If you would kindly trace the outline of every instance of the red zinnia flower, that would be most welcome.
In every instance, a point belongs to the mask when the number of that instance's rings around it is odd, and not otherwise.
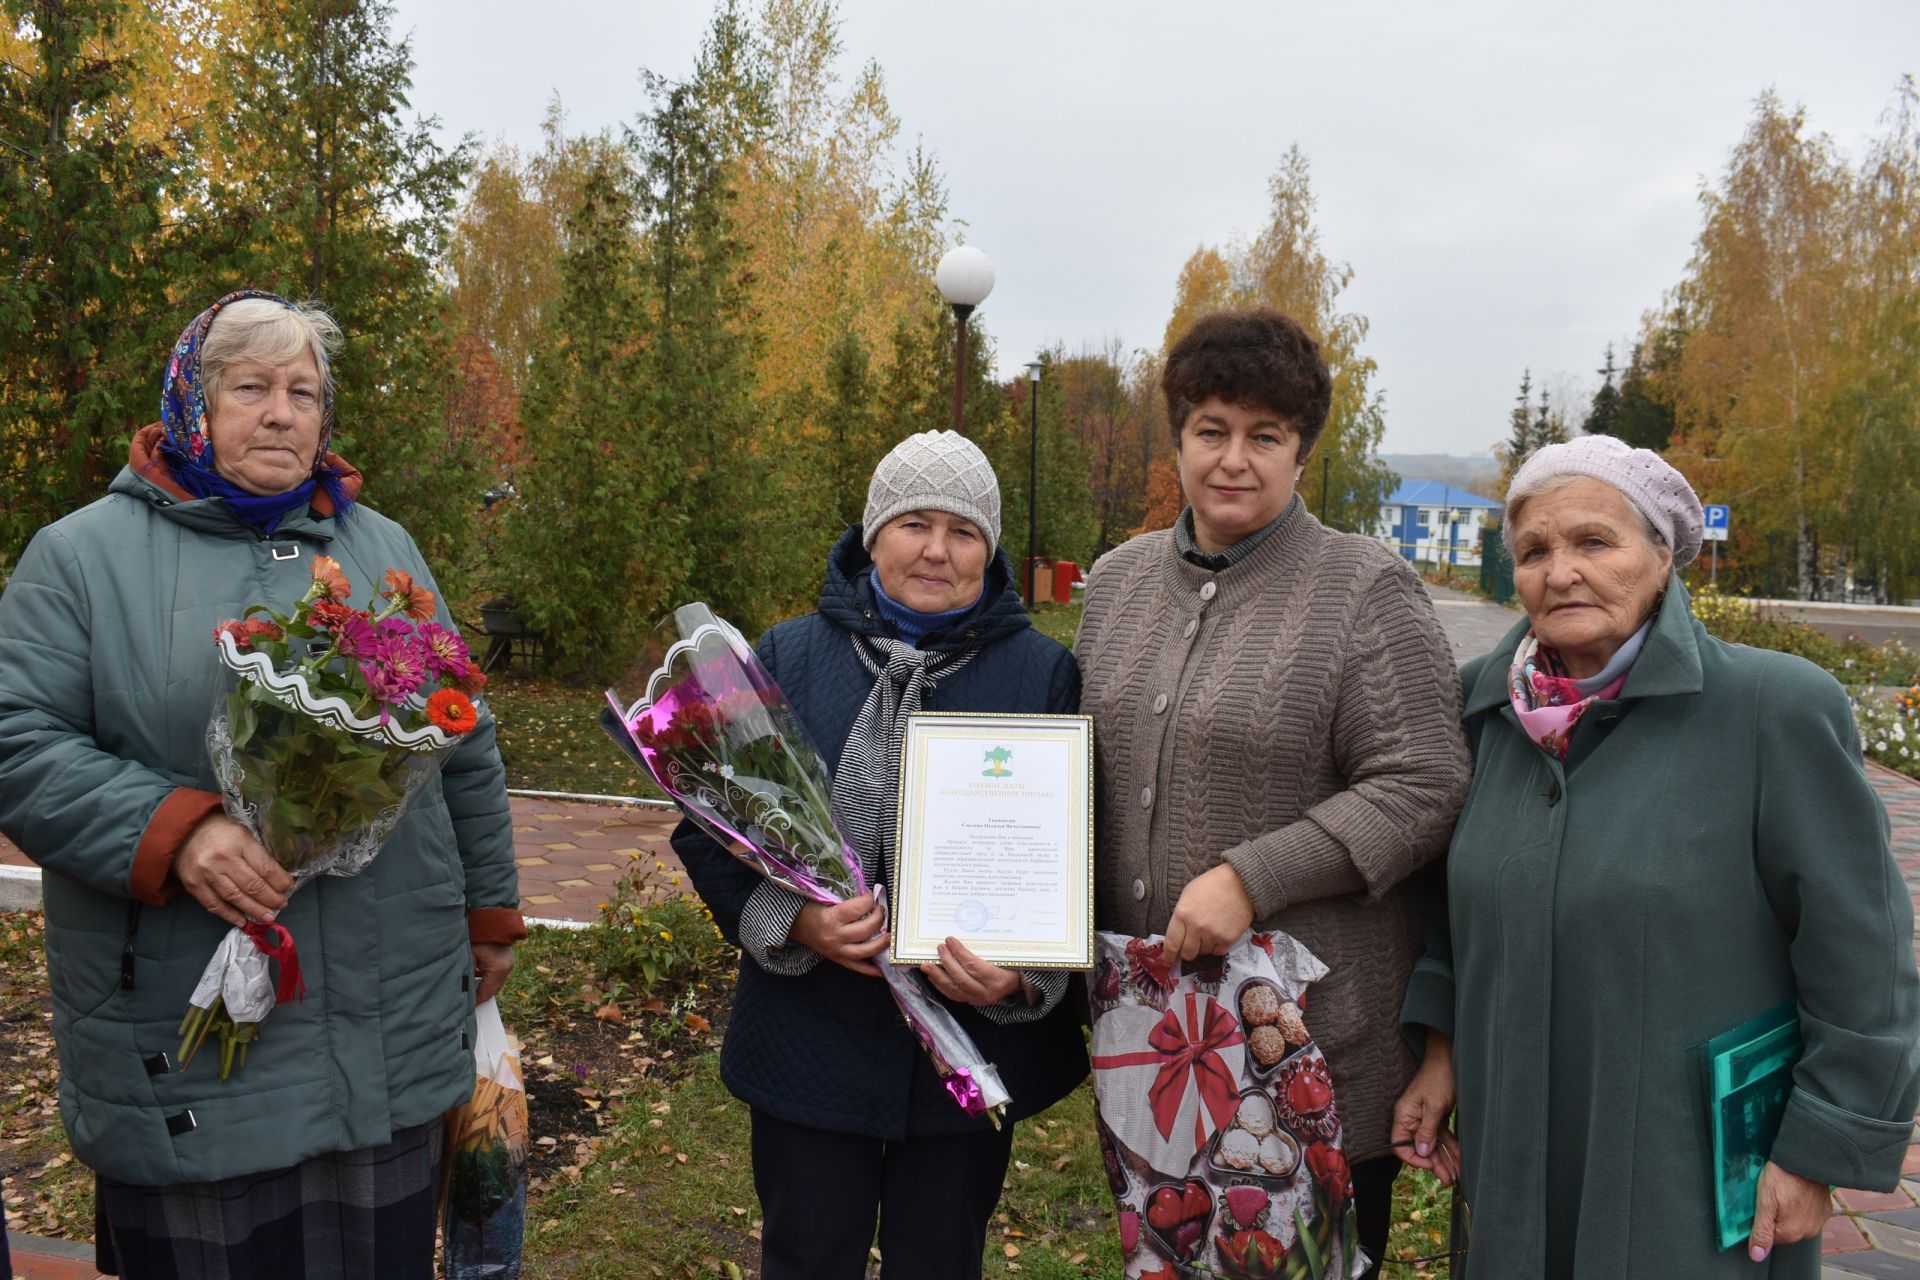
[[[429,697],[426,708],[427,714],[432,723],[449,733],[463,735],[472,730],[477,722],[477,709],[465,694],[455,688],[443,688]]]
[[[423,621],[433,619],[436,611],[436,597],[432,592],[416,585],[408,573],[396,569],[388,569],[385,576],[385,588],[383,594],[401,603],[403,612],[409,617]]]
[[[465,672],[456,678],[456,683],[461,690],[470,695],[478,694],[485,686],[488,678],[478,665],[469,656]]]
[[[324,598],[315,602],[310,606],[307,620],[313,627],[337,633],[349,619],[357,617],[364,618],[364,614],[332,599]]]
[[[284,634],[278,625],[269,621],[247,619],[225,621],[214,628],[213,637],[216,645],[222,635],[231,635],[238,650],[248,650],[255,639],[280,640]]]

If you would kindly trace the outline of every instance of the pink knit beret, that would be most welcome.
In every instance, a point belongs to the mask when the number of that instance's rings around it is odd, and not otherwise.
[[[1653,451],[1632,447],[1612,436],[1590,435],[1540,448],[1529,455],[1515,474],[1508,490],[1507,509],[1509,524],[1516,505],[1550,487],[1555,479],[1590,476],[1619,490],[1649,522],[1671,551],[1676,570],[1692,562],[1700,551],[1704,530],[1702,503],[1684,476]]]

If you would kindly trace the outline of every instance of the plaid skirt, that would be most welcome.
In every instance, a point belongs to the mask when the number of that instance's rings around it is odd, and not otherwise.
[[[102,1272],[129,1280],[262,1280],[299,1277],[305,1280],[432,1280],[445,1132],[444,1124],[438,1121],[399,1132],[384,1146],[322,1156],[289,1168],[206,1183],[145,1187],[97,1178],[97,1264]]]

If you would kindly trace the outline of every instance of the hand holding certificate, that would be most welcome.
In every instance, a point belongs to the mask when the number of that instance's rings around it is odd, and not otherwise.
[[[918,714],[908,718],[902,769],[893,958],[896,963],[933,963],[945,938],[956,937],[981,958],[1009,968],[1088,968],[1092,959],[1092,720],[1083,716]]]

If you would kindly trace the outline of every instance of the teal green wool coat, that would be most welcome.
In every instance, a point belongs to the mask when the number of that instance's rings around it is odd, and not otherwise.
[[[222,499],[192,500],[125,469],[103,499],[39,531],[0,596],[0,829],[42,867],[62,1115],[76,1156],[108,1177],[145,1186],[196,1182],[291,1166],[319,1154],[385,1144],[394,1131],[433,1120],[469,1096],[473,1083],[470,923],[474,940],[511,941],[522,932],[505,781],[488,716],[459,747],[370,867],[355,878],[321,877],[299,889],[279,918],[296,938],[306,983],[305,1002],[280,1005],[263,1025],[244,1067],[221,1083],[214,1042],[185,1072],[170,1063],[191,989],[227,929],[170,878],[170,858],[198,818],[216,809],[204,729],[225,680],[211,643],[213,627],[256,601],[284,610],[307,591],[313,554],[336,557],[364,605],[392,566],[432,586],[414,542],[395,522],[357,506],[344,527],[309,512],[290,517],[270,540],[235,522]]]
[[[1910,897],[1889,851],[1887,816],[1867,780],[1846,695],[1828,674],[1798,657],[1718,642],[1694,618],[1677,576],[1618,700],[1596,703],[1576,725],[1564,767],[1522,734],[1505,692],[1509,663],[1526,623],[1462,671],[1464,717],[1475,752],[1475,779],[1446,861],[1448,900],[1408,989],[1408,1027],[1436,1027],[1454,1037],[1465,1189],[1473,1214],[1469,1280],[1619,1280],[1623,1277],[1818,1276],[1820,1240],[1777,1248],[1767,1265],[1713,1245],[1709,1129],[1697,1047],[1746,1020],[1797,1000],[1804,1047],[1773,1158],[1790,1172],[1840,1186],[1893,1188],[1915,1118],[1920,1005]]]

